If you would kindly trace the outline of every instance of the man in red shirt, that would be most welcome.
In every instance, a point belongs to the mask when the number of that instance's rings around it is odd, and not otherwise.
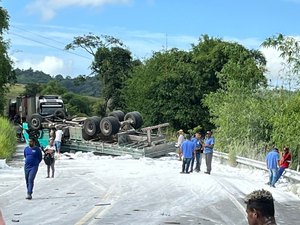
[[[288,168],[292,158],[290,151],[289,153],[289,149],[288,147],[284,147],[283,150],[282,156],[280,162],[280,168],[279,168],[277,177],[276,182],[277,182],[283,173],[286,168]]]

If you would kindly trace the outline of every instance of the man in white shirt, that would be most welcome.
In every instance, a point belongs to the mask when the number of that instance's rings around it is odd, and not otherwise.
[[[176,146],[177,147],[178,147],[179,158],[180,162],[182,159],[182,155],[181,146],[185,139],[184,138],[184,133],[182,129],[181,128],[178,132],[179,136],[178,135],[178,140]]]
[[[61,146],[61,144],[63,133],[61,126],[58,126],[56,131],[55,134],[55,143],[56,149],[58,153],[58,155],[60,154]]]

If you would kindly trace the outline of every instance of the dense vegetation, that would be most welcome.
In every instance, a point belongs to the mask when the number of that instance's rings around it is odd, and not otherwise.
[[[33,86],[31,85],[37,85],[41,86],[42,84],[46,84],[50,81],[57,81],[68,91],[76,93],[83,95],[98,97],[100,96],[101,89],[99,80],[95,77],[94,76],[90,77],[78,76],[74,78],[68,77],[70,76],[64,77],[61,75],[57,75],[54,77],[52,77],[48,74],[43,73],[45,72],[39,71],[35,71],[32,69],[22,70],[17,68],[14,70],[16,75],[17,83],[22,84]]]
[[[0,159],[10,159],[13,153],[15,152],[17,140],[16,142],[16,131],[14,127],[6,118],[0,117]]]

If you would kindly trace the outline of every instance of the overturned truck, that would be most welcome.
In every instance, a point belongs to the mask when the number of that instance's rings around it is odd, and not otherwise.
[[[166,123],[142,128],[143,122],[142,116],[139,112],[135,111],[124,114],[124,112],[118,110],[110,113],[105,117],[102,118],[97,116],[89,117],[88,118],[84,117],[66,118],[60,114],[50,118],[45,118],[35,115],[33,115],[28,122],[28,124],[24,124],[25,133],[25,137],[31,135],[36,136],[39,141],[41,146],[46,146],[50,136],[50,129],[62,129],[63,131],[62,152],[71,152],[80,151],[119,156],[120,155],[131,155],[135,158],[146,157],[160,157],[176,150],[174,142],[167,141],[166,137],[163,131],[170,124]]]

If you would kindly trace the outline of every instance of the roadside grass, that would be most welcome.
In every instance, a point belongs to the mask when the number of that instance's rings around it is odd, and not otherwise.
[[[14,127],[6,118],[0,117],[0,159],[7,159],[7,160],[11,159],[14,152],[15,152],[17,140],[16,142],[16,132]]]
[[[21,95],[25,90],[25,85],[23,84],[17,84],[9,86],[9,91],[6,96],[7,99],[12,99],[16,97]]]
[[[226,151],[222,151],[228,153],[230,164],[234,166],[236,165],[236,157],[239,156],[251,159],[262,161],[264,161],[267,153],[263,147],[264,146],[262,142],[262,144],[254,145],[249,141],[248,143],[247,141],[243,143],[236,142],[232,142],[229,146],[225,147]]]

